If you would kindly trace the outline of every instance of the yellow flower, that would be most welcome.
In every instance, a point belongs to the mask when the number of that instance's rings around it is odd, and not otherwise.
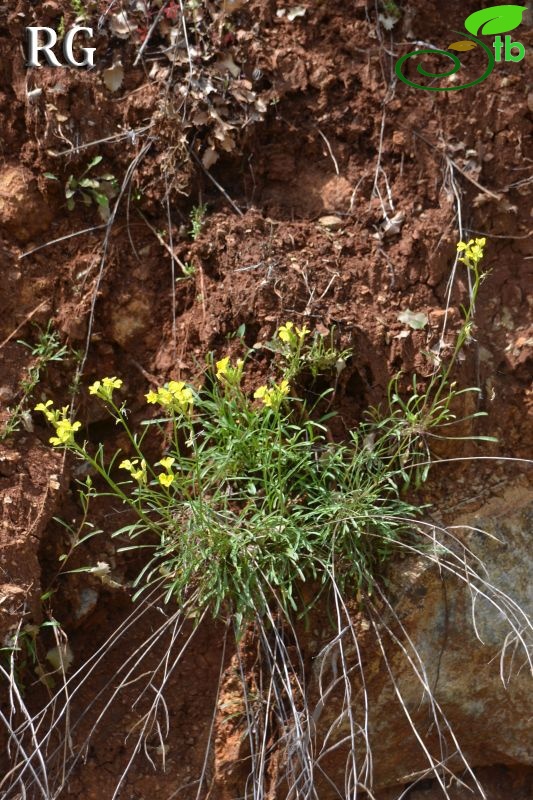
[[[186,386],[184,382],[171,380],[167,385],[168,390],[172,396],[178,396],[182,393]]]
[[[158,479],[161,485],[162,485],[168,488],[172,483],[174,479],[174,475],[170,473],[162,473],[158,475]]]
[[[140,460],[136,458],[132,460],[128,459],[123,460],[119,465],[119,469],[124,469],[128,471],[133,479],[140,483],[147,483],[147,477],[146,462],[144,459]]]
[[[170,456],[169,456],[162,459],[158,462],[162,467],[168,471],[170,471],[170,470],[172,466],[175,462],[175,458]]]
[[[131,473],[133,479],[140,483],[147,483],[147,477],[146,462],[143,458],[140,462],[140,468],[133,471]]]
[[[293,322],[288,321],[278,329],[278,336],[282,341],[295,347],[296,347],[302,343],[306,335],[310,333],[310,330],[305,325],[301,328],[296,327]]]
[[[218,379],[222,376],[227,376],[228,368],[230,364],[230,358],[231,357],[227,356],[216,362],[216,375]]]
[[[306,335],[310,333],[310,330],[306,327],[305,323],[303,327],[304,328],[301,328],[295,327],[295,330],[299,338],[303,340],[304,339]]]
[[[292,336],[292,331],[294,327],[294,323],[289,321],[284,324],[280,328],[278,332],[278,337],[283,341],[287,343],[291,342]]]
[[[486,237],[471,239],[466,243],[461,241],[457,245],[457,252],[464,252],[464,257],[458,259],[469,267],[476,268],[478,264],[482,259],[484,255],[484,249],[486,242]]]
[[[114,377],[109,378],[105,376],[102,381],[103,385],[106,389],[110,389],[112,390],[116,388],[120,389],[123,383],[122,379]]]
[[[231,363],[230,357],[228,355],[216,362],[216,376],[219,381],[224,384],[231,387],[238,387],[241,381],[244,363],[243,359],[237,359],[235,367]]]
[[[148,403],[158,403],[163,409],[184,414],[191,413],[194,399],[193,391],[184,383],[180,381],[170,381],[165,387],[158,388],[157,392],[149,391],[145,396]]]
[[[290,386],[287,380],[283,379],[280,383],[269,388],[265,385],[259,387],[254,393],[254,398],[262,400],[265,406],[276,411],[278,410],[290,391]]]
[[[163,387],[158,390],[158,401],[161,406],[165,408],[171,408],[174,399],[172,393],[168,389]]]
[[[49,441],[56,446],[66,445],[74,442],[74,434],[81,426],[81,422],[77,421],[72,423],[67,419],[62,419],[54,422],[56,431],[56,436],[51,437]]]
[[[168,391],[170,395],[170,402],[166,404],[173,409],[172,410],[180,413],[187,414],[192,411],[194,396],[192,390],[182,382],[171,381],[168,385]]]
[[[113,376],[114,377],[104,377],[101,381],[99,380],[95,381],[89,388],[89,392],[91,395],[95,395],[106,401],[111,401],[114,389],[118,389],[122,386],[123,382],[122,380]]]
[[[55,412],[50,408],[53,404],[52,400],[49,400],[44,403],[40,403],[35,406],[34,411],[41,411],[45,416],[48,421],[52,421],[55,419],[55,415],[59,412]]]
[[[69,407],[65,406],[60,409],[54,409],[50,399],[44,403],[40,403],[35,406],[35,410],[42,412],[55,429],[55,436],[50,437],[49,441],[55,446],[62,446],[74,443],[74,433],[81,428],[81,422],[77,421],[72,423],[68,420]]]
[[[279,387],[276,387],[278,392],[282,394],[283,396],[287,396],[289,394],[290,390],[290,386],[288,380],[284,379],[283,379],[278,386]]]

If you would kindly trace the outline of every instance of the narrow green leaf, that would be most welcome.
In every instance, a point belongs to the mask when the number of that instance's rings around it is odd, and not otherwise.
[[[90,161],[87,167],[86,172],[88,171],[101,162],[103,158],[101,155],[97,155]]]

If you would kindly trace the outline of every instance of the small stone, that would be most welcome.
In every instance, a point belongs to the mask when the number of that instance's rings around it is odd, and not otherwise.
[[[320,217],[318,221],[321,226],[333,231],[339,230],[343,225],[343,220],[339,217],[331,215]]]

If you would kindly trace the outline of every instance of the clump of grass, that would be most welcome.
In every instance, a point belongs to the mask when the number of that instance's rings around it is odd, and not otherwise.
[[[147,393],[147,402],[159,408],[159,414],[145,424],[141,434],[130,430],[126,405],[115,399],[123,381],[113,376],[94,383],[88,391],[100,399],[129,439],[130,453],[117,452],[110,462],[106,461],[103,442],[93,455],[86,444],[79,444],[74,436],[82,423],[72,421],[69,408],[53,409],[50,401],[36,406],[56,429],[50,443],[71,450],[105,480],[111,493],[135,512],[135,520],[114,534],[129,537],[133,547],[146,547],[147,536],[157,537],[152,555],[136,580],[137,595],[164,579],[167,601],[173,596],[181,606],[193,595],[198,614],[229,615],[239,625],[264,614],[274,598],[284,617],[302,609],[298,587],[311,580],[325,587],[334,573],[341,593],[349,587],[371,593],[376,577],[421,510],[401,496],[401,489],[426,480],[431,459],[428,438],[456,422],[451,404],[463,391],[448,383],[453,364],[471,329],[471,315],[481,278],[478,266],[482,256],[482,243],[464,245],[464,261],[474,274],[474,291],[450,363],[436,372],[423,392],[414,379],[412,395],[405,401],[397,391],[397,377],[391,383],[387,413],[372,409],[368,418],[342,443],[332,441],[328,428],[329,413],[322,416],[316,411],[333,389],[325,390],[312,405],[297,394],[298,376],[308,370],[315,376],[327,369],[333,374],[350,354],[325,343],[325,338],[289,321],[280,327],[268,346],[276,355],[273,364],[280,374],[250,394],[242,389],[247,353],[233,363],[228,356],[208,365],[203,386],[195,387],[175,380]],[[151,464],[145,454],[145,438],[154,425],[165,430],[170,424],[170,445],[159,461]]]
[[[130,428],[127,405],[117,398],[123,382],[113,375],[94,382],[88,391],[100,400],[129,440],[129,448],[108,458],[102,442],[95,451],[77,440],[82,429],[68,407],[54,409],[50,400],[37,406],[55,430],[50,442],[85,461],[100,479],[87,478],[81,489],[85,524],[89,525],[89,499],[104,492],[133,512],[133,520],[112,534],[129,538],[128,550],[143,548],[149,557],[134,583],[137,611],[64,686],[66,701],[59,711],[55,699],[35,718],[11,731],[17,747],[41,725],[45,732],[34,738],[13,788],[47,782],[48,773],[41,757],[65,720],[62,742],[71,741],[71,700],[112,646],[123,646],[129,627],[155,603],[174,601],[173,611],[143,645],[126,658],[91,729],[92,733],[118,695],[144,668],[146,656],[168,636],[172,645],[181,633],[179,652],[171,657],[168,647],[137,702],[146,702],[128,768],[145,743],[157,736],[163,753],[169,720],[162,692],[200,624],[209,614],[227,622],[220,672],[230,632],[234,632],[238,670],[242,684],[242,726],[250,772],[242,797],[258,800],[282,785],[292,797],[316,799],[316,778],[329,754],[343,744],[348,752],[343,796],[356,797],[359,789],[372,790],[372,756],[368,730],[369,704],[352,600],[365,609],[368,624],[403,709],[428,762],[428,773],[438,778],[445,796],[445,755],[434,757],[417,728],[394,675],[394,653],[406,659],[431,704],[432,725],[473,775],[427,679],[423,661],[395,613],[381,579],[383,568],[397,550],[425,558],[464,583],[471,595],[487,598],[509,623],[511,640],[525,645],[524,632],[529,624],[517,604],[489,583],[477,558],[452,534],[420,520],[422,508],[403,494],[403,488],[420,485],[428,477],[432,437],[447,436],[457,422],[453,405],[460,394],[476,389],[458,389],[451,379],[455,361],[471,335],[475,300],[483,275],[480,270],[484,239],[458,245],[472,277],[473,291],[449,362],[438,365],[423,389],[415,378],[408,398],[400,393],[398,376],[391,381],[385,409],[374,408],[344,442],[335,442],[328,431],[330,388],[309,402],[308,375],[336,378],[350,353],[288,320],[267,345],[275,375],[252,391],[244,390],[249,353],[208,360],[202,385],[171,381],[147,392],[146,401],[158,410],[136,432]],[[311,698],[295,621],[328,593],[333,635],[316,658],[314,702]],[[63,743],[48,752],[48,764],[54,765],[56,785],[64,787],[80,753],[67,759]],[[316,732],[323,711],[334,692],[343,695],[342,710],[318,742]],[[245,632],[258,642],[256,670],[250,675],[239,645]],[[156,462],[147,458],[148,439],[156,429],[163,430],[167,447]],[[206,784],[215,720],[214,716],[195,796],[199,800]],[[355,713],[355,677],[361,685],[361,714]],[[185,621],[195,619],[192,633],[185,634]],[[125,778],[127,767],[116,785],[115,798]],[[89,712],[84,707],[75,725]]]
[[[208,366],[204,387],[196,388],[174,380],[146,394],[147,403],[157,406],[160,414],[148,422],[140,435],[129,430],[127,408],[114,399],[123,382],[114,377],[95,382],[88,390],[100,399],[129,437],[131,453],[118,454],[107,464],[102,444],[94,455],[74,438],[81,424],[70,419],[69,408],[53,409],[51,401],[36,406],[56,429],[50,443],[65,447],[84,459],[105,479],[111,492],[135,511],[136,520],[115,533],[135,541],[155,532],[159,542],[136,584],[140,592],[165,579],[168,595],[182,605],[192,594],[200,616],[208,608],[213,615],[230,614],[239,624],[265,612],[273,591],[285,615],[302,607],[297,598],[299,582],[326,579],[320,563],[334,563],[343,583],[369,588],[379,564],[387,558],[403,526],[393,518],[415,514],[415,507],[402,500],[391,478],[391,465],[377,447],[369,449],[361,432],[354,432],[349,443],[335,444],[328,439],[328,416],[315,419],[305,400],[296,396],[291,381],[323,350],[316,337],[305,344],[310,332],[287,323],[278,330],[273,344],[283,343],[280,377],[256,388],[251,397],[242,388],[246,357],[233,362],[227,356]],[[171,445],[159,461],[151,465],[143,453],[146,436],[154,425],[164,427],[171,423]]]
[[[273,363],[280,374],[248,395],[242,387],[247,354],[233,362],[227,356],[209,365],[201,388],[173,380],[145,396],[160,411],[138,434],[129,428],[127,407],[115,399],[123,381],[114,377],[95,382],[90,388],[129,437],[130,453],[118,453],[107,463],[102,443],[93,456],[86,445],[77,443],[75,434],[81,423],[72,421],[69,409],[53,410],[50,402],[36,406],[56,429],[50,443],[70,449],[106,481],[109,491],[135,512],[135,520],[114,534],[129,537],[133,547],[155,533],[158,543],[136,582],[137,594],[165,579],[167,601],[173,596],[181,606],[193,595],[199,616],[208,610],[215,616],[231,616],[239,625],[265,613],[274,596],[283,616],[302,610],[298,586],[309,580],[326,586],[333,572],[341,592],[351,587],[371,593],[374,579],[421,509],[401,497],[400,486],[425,479],[428,467],[418,467],[421,440],[437,429],[454,421],[450,406],[457,393],[453,387],[445,392],[448,370],[430,382],[429,389],[405,402],[391,391],[389,415],[369,419],[350,434],[348,442],[333,443],[328,430],[329,413],[322,417],[316,411],[332,390],[325,390],[311,406],[295,392],[300,373],[309,370],[313,376],[327,369],[332,373],[349,357],[349,351],[338,351],[322,337],[289,321],[281,326],[268,346],[277,356]],[[154,425],[164,429],[170,424],[170,447],[154,465],[144,456],[145,438]]]

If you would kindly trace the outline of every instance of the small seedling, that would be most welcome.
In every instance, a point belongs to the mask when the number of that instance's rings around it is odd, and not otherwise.
[[[378,15],[378,19],[386,30],[392,30],[401,17],[401,11],[400,9],[394,0],[382,0],[381,4],[384,12]]]
[[[227,334],[225,338],[229,340],[234,339],[239,339],[244,345],[244,338],[246,331],[246,324],[242,322],[237,329],[233,332]]]
[[[26,375],[19,383],[20,398],[16,406],[12,409],[8,409],[8,419],[0,433],[0,441],[4,440],[19,429],[21,424],[27,430],[33,430],[30,410],[28,404],[42,376],[43,371],[49,363],[62,361],[70,354],[67,346],[61,344],[58,333],[52,330],[52,325],[50,321],[45,330],[39,329],[39,337],[35,346],[19,339],[18,343],[29,349],[35,361],[31,366],[27,368]]]
[[[401,18],[401,10],[397,4],[394,0],[381,0],[382,7],[384,12],[388,15],[397,19]]]
[[[203,229],[205,222],[205,218],[207,209],[207,205],[203,204],[199,204],[198,206],[194,206],[190,212],[191,228],[189,233],[191,237],[195,242],[198,239]]]
[[[181,264],[181,268],[184,276],[176,278],[176,282],[188,279],[188,278],[193,277],[196,273],[196,268],[194,264],[190,262],[185,262]]]
[[[110,208],[109,201],[118,195],[118,183],[114,175],[108,173],[97,177],[89,177],[88,173],[102,161],[102,156],[96,156],[89,163],[81,175],[77,178],[71,174],[68,179],[65,186],[65,195],[68,211],[74,210],[77,201],[80,200],[86,206],[97,205],[99,215],[106,223],[110,216]],[[48,174],[45,176],[53,179],[55,176]]]
[[[76,17],[85,18],[87,15],[87,11],[84,4],[83,0],[70,0],[70,3],[72,10],[76,15]]]
[[[46,651],[41,638],[43,631],[47,628],[59,628],[58,620],[50,619],[38,625],[29,622],[7,634],[0,648],[0,673],[15,683],[19,691],[23,694],[33,674],[50,689],[54,684],[52,676],[53,671],[46,667],[46,661],[53,653],[56,648]],[[7,662],[7,669],[2,668],[1,660]],[[40,600],[44,600],[44,594]]]

